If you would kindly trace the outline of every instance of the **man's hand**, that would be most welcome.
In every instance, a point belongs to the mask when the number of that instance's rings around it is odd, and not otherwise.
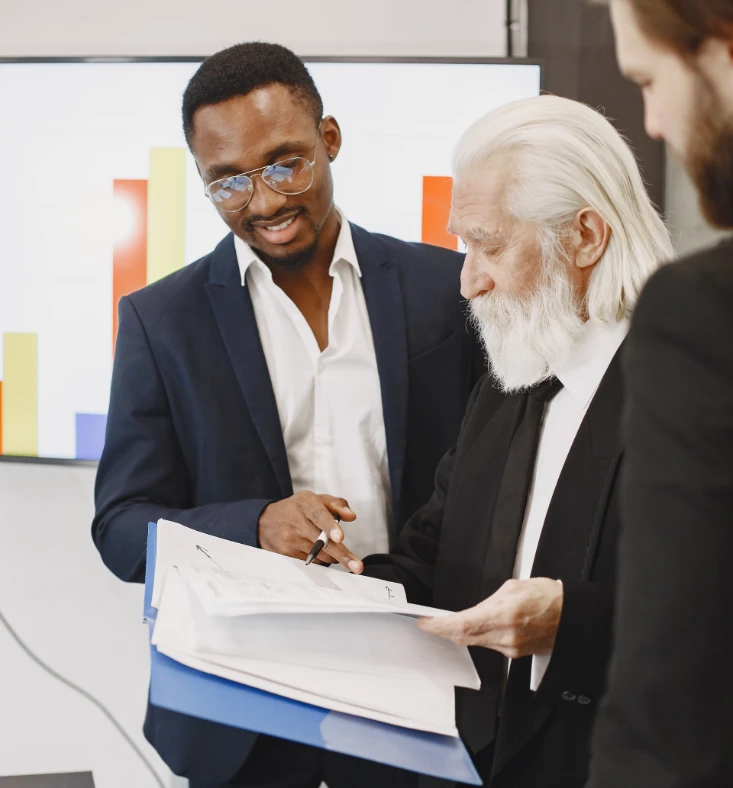
[[[268,505],[261,514],[258,525],[258,537],[260,545],[263,549],[304,560],[322,530],[332,539],[329,547],[318,555],[317,562],[330,564],[338,561],[356,575],[363,571],[362,561],[343,545],[344,533],[332,515],[337,515],[343,520],[349,522],[356,519],[356,515],[349,507],[345,499],[323,494],[319,495],[309,491],[302,491],[286,499]]]
[[[551,653],[554,645],[563,605],[563,585],[549,578],[532,578],[524,580],[508,580],[498,591],[475,607],[444,617],[422,618],[417,622],[423,631],[449,639],[459,645],[480,646],[498,651],[507,657],[515,659],[530,655]]]

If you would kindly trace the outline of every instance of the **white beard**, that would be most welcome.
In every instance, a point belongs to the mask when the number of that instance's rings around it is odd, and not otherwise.
[[[557,260],[543,262],[543,273],[535,291],[529,296],[522,299],[504,294],[487,293],[470,300],[470,319],[475,329],[479,331],[486,349],[491,370],[502,390],[508,393],[531,387],[553,376],[553,369],[565,359],[583,334],[585,322],[581,316],[575,292],[562,263]]]

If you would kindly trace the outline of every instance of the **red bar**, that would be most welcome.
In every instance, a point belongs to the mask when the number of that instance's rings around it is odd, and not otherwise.
[[[114,351],[118,327],[118,304],[121,297],[145,286],[147,278],[147,212],[148,184],[146,180],[114,180],[113,185],[115,206],[114,207],[117,222],[113,253],[113,297],[112,334]]]
[[[422,242],[458,251],[458,237],[448,233],[447,229],[450,215],[452,187],[452,178],[447,176],[423,176],[422,232]]]

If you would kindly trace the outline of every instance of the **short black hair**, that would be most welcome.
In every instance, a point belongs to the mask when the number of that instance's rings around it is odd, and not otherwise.
[[[323,105],[321,97],[311,76],[301,59],[290,50],[278,44],[259,42],[248,42],[231,46],[205,59],[190,81],[183,95],[182,110],[183,130],[190,147],[193,134],[193,122],[196,111],[201,107],[220,103],[237,96],[245,96],[254,90],[274,84],[281,84],[287,87],[295,97],[302,101],[318,124],[323,116]]]

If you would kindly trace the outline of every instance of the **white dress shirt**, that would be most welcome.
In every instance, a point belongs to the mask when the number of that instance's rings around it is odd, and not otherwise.
[[[547,406],[545,411],[524,522],[518,545],[514,574],[517,579],[530,578],[545,519],[558,479],[582,421],[608,367],[629,329],[629,321],[625,319],[616,323],[603,323],[591,320],[586,323],[584,335],[564,363],[552,371],[564,386]],[[535,656],[532,661],[530,689],[537,690],[549,664],[551,654]]]
[[[380,384],[371,328],[362,286],[360,270],[348,221],[341,215],[341,227],[329,273],[334,280],[328,314],[328,346],[321,352],[312,330],[300,310],[274,281],[270,270],[247,244],[235,236],[235,245],[243,286],[248,286],[277,405],[294,492],[304,490],[344,497],[358,517],[353,523],[342,522],[346,546],[360,558],[370,554],[388,552],[392,518],[391,495]]]

